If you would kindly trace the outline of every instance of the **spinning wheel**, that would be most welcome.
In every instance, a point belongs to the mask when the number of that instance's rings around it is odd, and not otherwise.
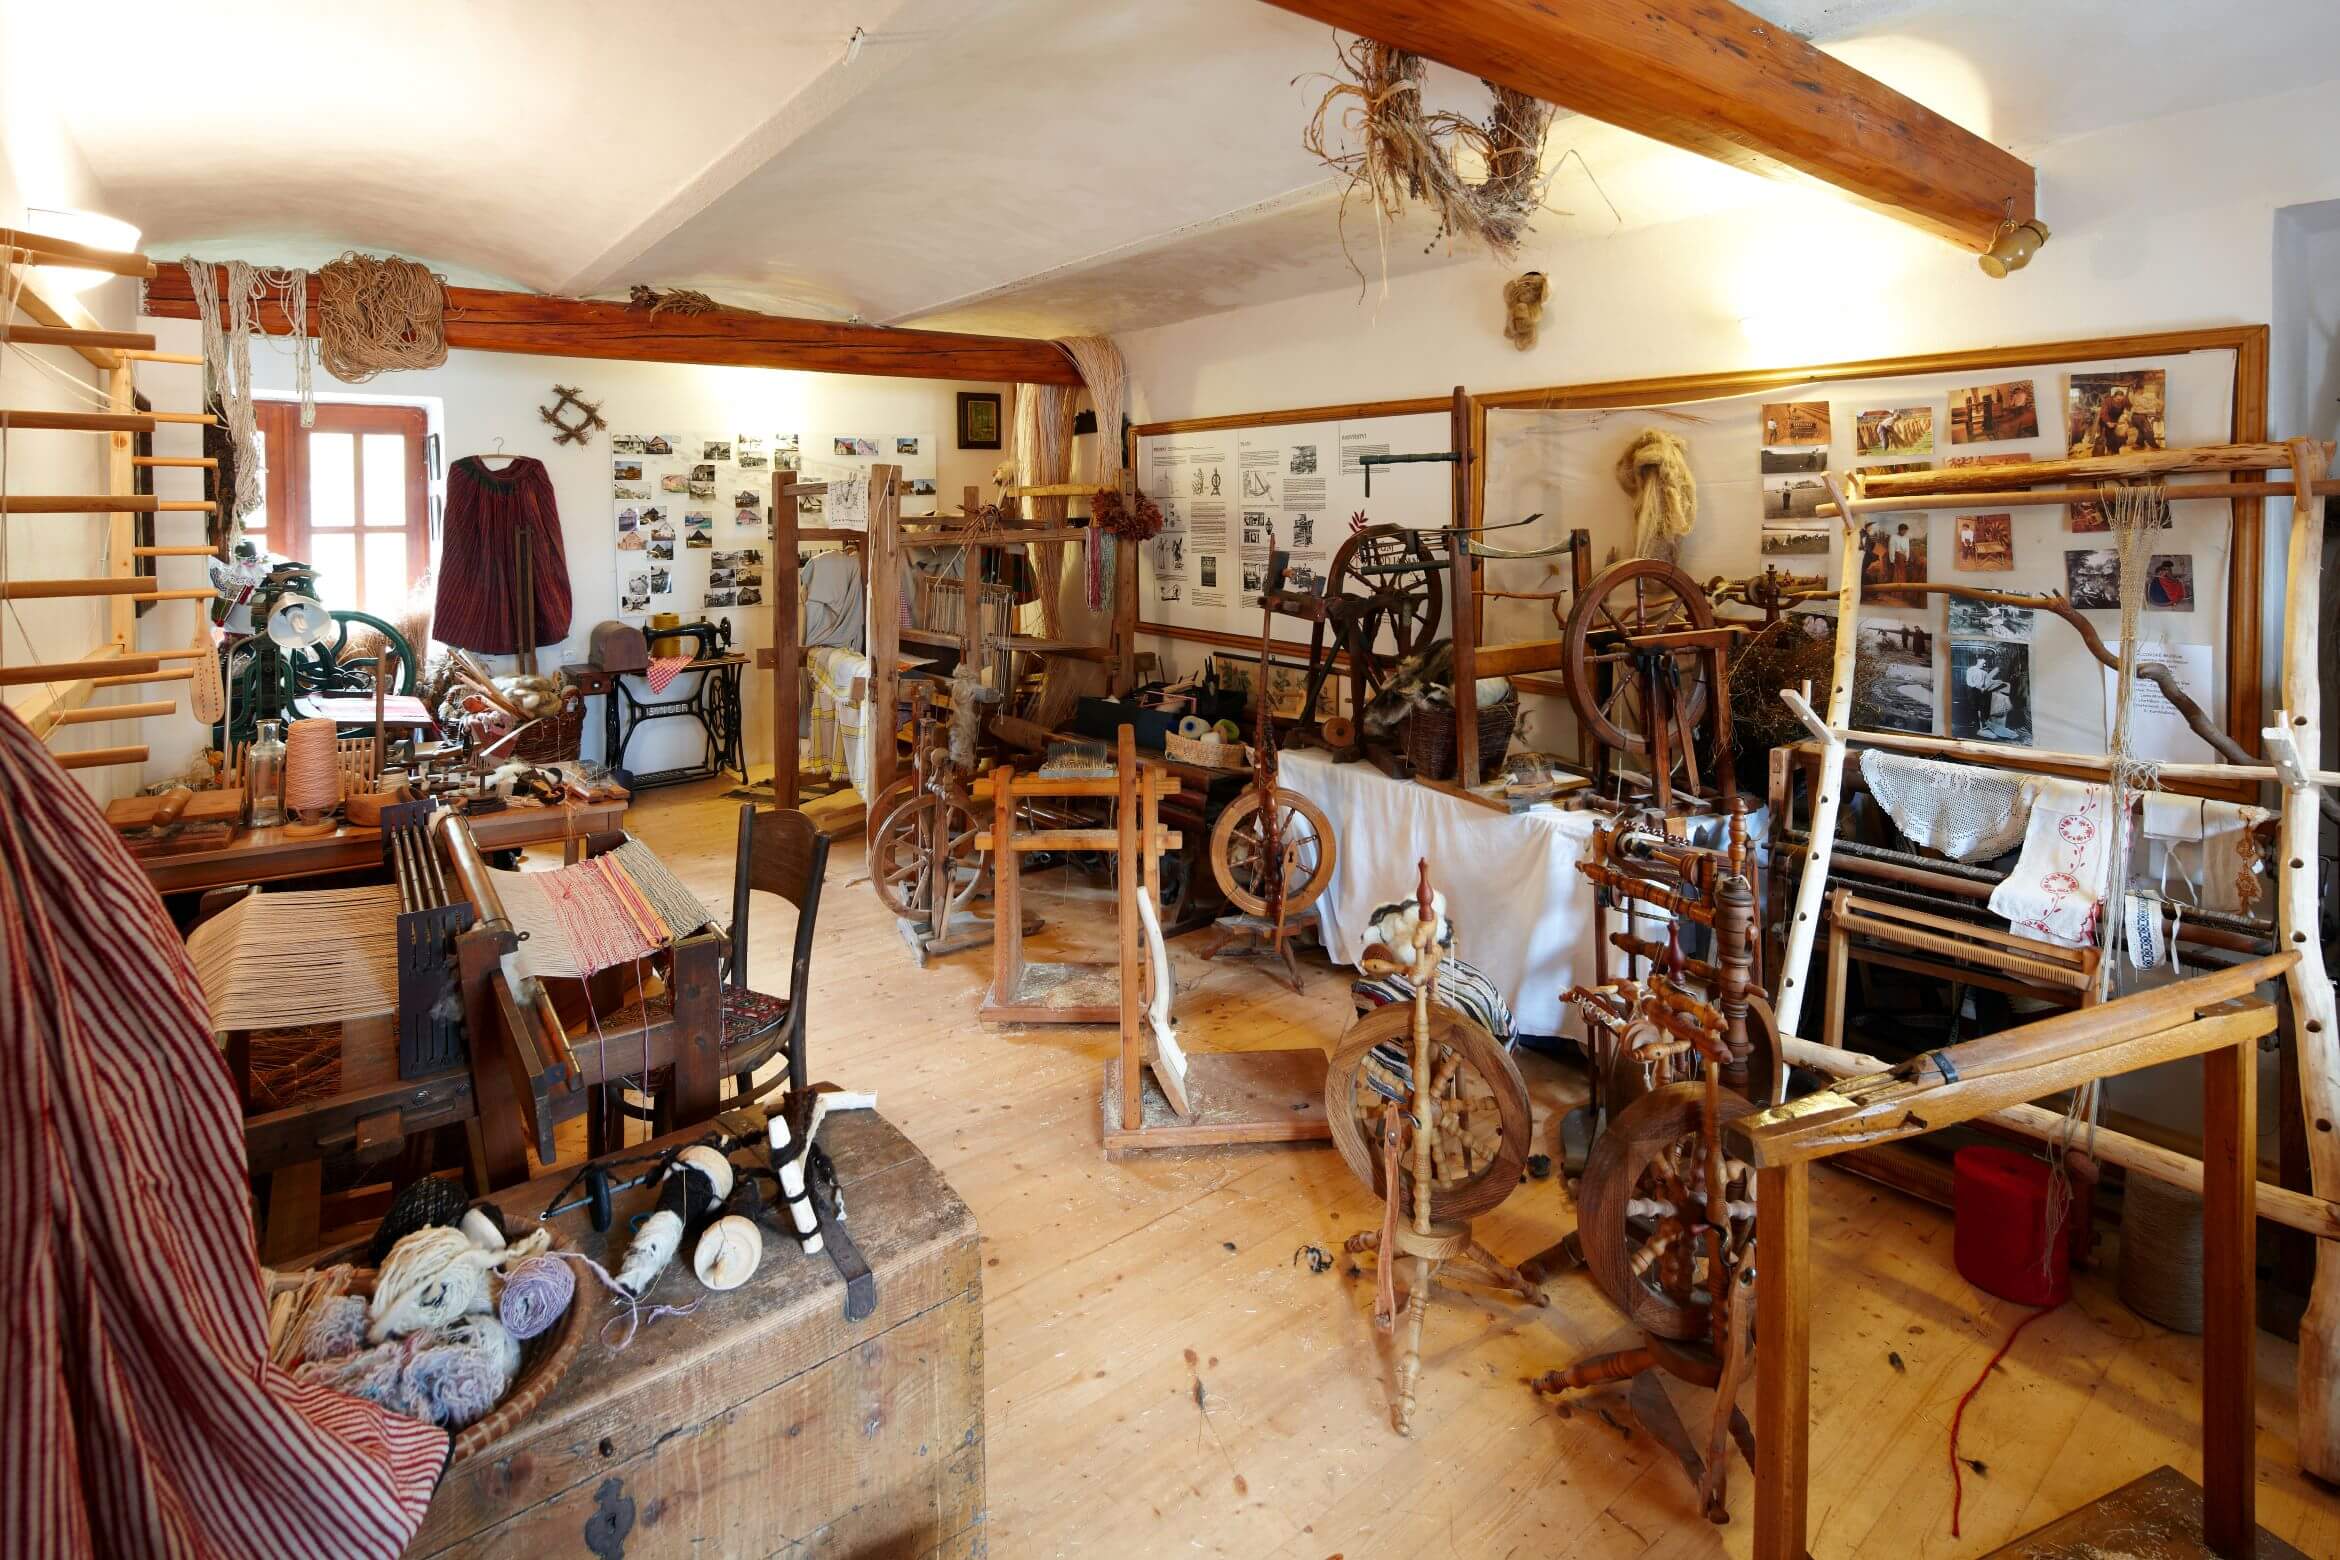
[[[1301,725],[1317,721],[1322,688],[1333,667],[1325,642],[1328,625],[1349,665],[1351,723],[1360,723],[1364,706],[1384,687],[1396,663],[1429,647],[1435,640],[1443,609],[1439,578],[1448,561],[1433,554],[1427,534],[1391,523],[1362,528],[1338,549],[1328,571],[1323,614],[1316,619],[1311,637],[1309,678]]]
[[[1451,1008],[1433,1002],[1429,1018],[1436,1114],[1430,1147],[1429,1211],[1433,1222],[1463,1221],[1491,1210],[1516,1188],[1529,1151],[1531,1111],[1524,1081],[1510,1055],[1479,1025]],[[1389,1105],[1407,1100],[1411,1068],[1408,1056],[1414,1009],[1391,1003],[1359,1019],[1344,1036],[1327,1068],[1327,1102],[1333,1140],[1345,1164],[1379,1199],[1390,1200],[1383,1161]],[[1414,1177],[1401,1158],[1399,1206],[1412,1206]]]
[[[1678,1341],[1711,1340],[1716,1330],[1708,1298],[1715,1275],[1707,1220],[1708,1155],[1720,1154],[1719,1125],[1755,1111],[1755,1105],[1735,1095],[1721,1095],[1716,1138],[1710,1144],[1704,1125],[1705,1085],[1680,1081],[1643,1095],[1614,1117],[1595,1144],[1578,1196],[1579,1227],[1587,1267],[1598,1286],[1632,1321],[1657,1337]],[[1721,1177],[1728,1236],[1721,1244],[1726,1271],[1752,1262],[1754,1230],[1754,1172],[1750,1166],[1725,1159]]]
[[[1562,636],[1562,679],[1579,719],[1603,749],[1598,765],[1605,773],[1609,750],[1645,757],[1661,792],[1670,796],[1672,776],[1680,770],[1693,791],[1700,783],[1699,727],[1713,717],[1706,735],[1707,765],[1729,779],[1721,757],[1729,745],[1728,701],[1721,691],[1723,638],[1707,594],[1688,574],[1661,560],[1632,558],[1604,570],[1572,606]]]
[[[869,833],[870,881],[882,903],[900,920],[931,925],[939,936],[937,921],[963,908],[978,895],[986,857],[974,847],[981,825],[973,811],[960,799],[931,792],[912,795],[900,781],[883,795],[896,801]]]
[[[1259,792],[1253,788],[1232,802],[1221,814],[1211,836],[1211,865],[1219,886],[1231,904],[1252,917],[1270,914],[1264,890],[1277,874],[1265,842]],[[1330,821],[1314,803],[1287,790],[1278,789],[1276,807],[1282,862],[1282,910],[1287,919],[1309,910],[1329,885],[1336,859],[1336,847]]]

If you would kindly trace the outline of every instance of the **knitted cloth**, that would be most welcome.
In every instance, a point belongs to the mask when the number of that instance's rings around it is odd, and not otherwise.
[[[2025,836],[2032,801],[2028,780],[1970,765],[1943,762],[1869,749],[1860,754],[1862,774],[1873,796],[1909,841],[1959,862],[1990,860],[2014,848]]]

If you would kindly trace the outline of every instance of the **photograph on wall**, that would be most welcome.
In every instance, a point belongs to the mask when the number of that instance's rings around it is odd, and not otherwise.
[[[2026,744],[2032,741],[2030,646],[2023,642],[1953,639],[1949,648],[1950,694],[1950,737],[1957,739],[1975,739]]]
[[[650,591],[650,576],[647,570],[626,573],[621,589],[626,596],[646,596]]]
[[[1925,516],[1911,514],[1888,514],[1862,524],[1859,537],[1864,601],[1892,605],[1920,605],[1922,597],[1872,589],[1881,585],[1927,582],[1928,544]]]
[[[643,466],[641,460],[633,458],[622,458],[613,460],[613,480],[617,482],[640,482],[643,478]]]
[[[1861,468],[1864,476],[1875,476],[1929,471],[1934,468],[1931,461],[1919,460],[1917,461],[1889,462],[1867,465]]]
[[[2118,552],[2112,549],[2066,550],[2064,555],[2067,580],[2067,595],[2074,606],[2089,609],[2118,609],[2120,605],[2120,570]]]
[[[686,531],[700,531],[711,530],[713,523],[713,516],[711,512],[697,511],[687,511],[683,517],[683,524]]]
[[[686,549],[698,549],[711,548],[712,544],[711,532],[694,529],[685,536],[683,544]]]
[[[645,453],[643,436],[638,434],[612,434],[610,441],[610,448],[613,456],[631,455],[638,456]]]
[[[770,448],[773,456],[784,464],[793,466],[800,451],[800,435],[793,433],[772,435]]]
[[[673,589],[671,568],[653,567],[649,573],[650,593],[657,595],[663,595],[671,593]]]
[[[703,593],[703,604],[706,609],[728,608],[736,605],[736,594],[733,589],[709,589]]]
[[[2015,566],[2011,513],[1981,515],[1960,515],[1955,518],[1956,554],[1955,569],[1967,572],[2010,572]]]
[[[2035,633],[2036,609],[2004,603],[1977,601],[1951,597],[1947,603],[1947,630],[1953,638],[2029,641]]]
[[[1164,603],[1175,603],[1180,601],[1182,597],[1181,581],[1164,577],[1157,577],[1156,584],[1157,601]]]
[[[678,494],[687,493],[688,479],[686,474],[678,472],[663,473],[660,479],[660,490],[669,493]]]
[[[1861,411],[1856,416],[1856,454],[1863,456],[1910,454],[1930,454],[1934,448],[1933,411],[1929,405]]]
[[[1313,444],[1294,444],[1290,450],[1289,472],[1293,475],[1314,475],[1318,466],[1317,446]]]
[[[676,535],[673,522],[665,517],[661,512],[653,511],[652,519],[647,528],[653,540],[661,540],[672,541]]]
[[[1766,557],[1826,555],[1830,551],[1831,539],[1829,528],[1822,522],[1772,521],[1766,520],[1761,530],[1761,554]]]
[[[837,436],[833,438],[833,453],[839,457],[860,458],[875,457],[879,452],[879,445],[875,439],[857,437]]]
[[[737,592],[736,604],[742,607],[760,605],[764,599],[761,587],[744,584]]]
[[[2078,502],[2067,507],[2070,530],[2076,533],[2108,533],[2111,529],[2110,520],[2101,502],[2091,500]],[[2148,522],[2150,528],[2167,530],[2173,527],[2173,517],[2166,497],[2157,501],[2156,507]]]
[[[1265,470],[1254,468],[1244,470],[1241,475],[1242,497],[1249,501],[1259,502],[1271,499],[1274,489],[1273,477]]]
[[[1827,470],[1829,451],[1825,445],[1812,448],[1762,448],[1759,468],[1764,475],[1819,474]]]
[[[1762,444],[1769,448],[1824,446],[1831,442],[1831,413],[1829,403],[1822,401],[1763,404],[1761,408]]]
[[[1934,733],[1937,702],[1932,633],[1919,625],[1862,623],[1859,627],[1854,676],[1852,723],[1855,727],[1927,734]]]
[[[754,488],[740,488],[735,491],[732,501],[733,508],[754,510],[762,506],[762,494]]]
[[[621,592],[620,611],[624,614],[640,614],[648,611],[650,599],[646,591],[640,594]]]
[[[2068,450],[2073,457],[2112,455],[2163,448],[2166,405],[2166,372],[2156,369],[2070,375],[2067,399]]]
[[[621,531],[617,537],[616,546],[619,551],[639,551],[645,549],[645,540],[643,534],[638,531]]]
[[[735,463],[742,469],[767,469],[770,463],[765,436],[760,435],[739,434],[734,436],[732,443]]]
[[[1768,523],[1791,519],[1812,520],[1820,505],[1828,500],[1826,487],[1818,477],[1793,476],[1763,478],[1763,519]]]
[[[742,526],[755,526],[761,523],[762,517],[758,510],[750,508],[742,508],[732,511],[732,517],[734,524]]]
[[[657,434],[642,435],[643,453],[647,455],[660,456],[672,456],[675,452],[675,446],[671,437]]]
[[[711,483],[720,479],[715,463],[703,461],[693,465],[689,474],[689,480],[694,483]]]
[[[894,441],[895,454],[902,456],[916,456],[920,449],[920,440],[915,437],[897,436]]]
[[[663,538],[654,538],[648,543],[647,556],[650,560],[671,562],[675,554],[675,543],[671,536]]]
[[[690,499],[706,501],[715,499],[717,491],[717,485],[713,480],[703,481],[694,480],[688,483],[685,492]]]
[[[936,479],[928,477],[911,478],[911,492],[913,496],[934,497],[938,490]]]
[[[2194,610],[2194,560],[2192,554],[2154,554],[2148,561],[2143,605],[2150,610],[2190,612]]]
[[[741,451],[736,456],[735,463],[741,471],[769,469],[769,457],[760,451],[754,452]]]
[[[2005,452],[2000,453],[1959,455],[1949,456],[1944,464],[1949,467],[1961,467],[2027,464],[2034,459],[2029,452]]]
[[[615,522],[617,530],[622,533],[634,530],[641,522],[640,510],[633,507],[622,507],[615,512]]]
[[[701,462],[730,462],[733,457],[733,448],[730,440],[707,440],[702,442],[700,458]]]
[[[1951,389],[1948,399],[1948,442],[1954,445],[2032,438],[2040,433],[2033,381],[2026,380]]]
[[[651,489],[631,487],[621,485],[614,487],[613,496],[617,501],[638,500],[647,500],[653,496]]]

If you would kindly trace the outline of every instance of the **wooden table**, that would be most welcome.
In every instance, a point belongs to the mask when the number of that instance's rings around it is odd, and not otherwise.
[[[365,869],[383,864],[381,830],[342,823],[332,833],[311,838],[290,838],[281,827],[246,827],[235,830],[224,844],[208,849],[140,858],[141,864],[158,892],[167,895],[249,883],[265,883]],[[575,862],[587,837],[622,828],[627,801],[614,800],[539,808],[512,808],[467,819],[482,850],[494,851],[561,842],[565,860]]]
[[[694,1280],[687,1247],[646,1297],[695,1310],[649,1323],[622,1352],[602,1339],[609,1295],[581,1272],[578,1303],[593,1307],[589,1332],[566,1376],[519,1429],[449,1471],[408,1554],[476,1553],[532,1556],[877,1555],[959,1560],[984,1553],[986,1492],[981,1265],[972,1213],[913,1144],[874,1111],[833,1114],[819,1133],[845,1185],[850,1231],[877,1277],[877,1311],[859,1324],[844,1320],[844,1286],[828,1256],[806,1256],[787,1238],[767,1228],[763,1264],[742,1289],[711,1295]],[[628,1217],[655,1201],[648,1187],[620,1195],[611,1234],[595,1236],[582,1209],[553,1221],[564,1241],[613,1269],[623,1257]],[[560,1170],[497,1199],[510,1225],[527,1229],[568,1177]],[[657,1140],[686,1142],[704,1128]]]

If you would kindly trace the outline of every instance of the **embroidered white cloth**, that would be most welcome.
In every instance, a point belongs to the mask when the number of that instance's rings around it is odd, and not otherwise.
[[[2032,806],[2022,851],[2013,873],[1993,891],[1988,904],[2014,928],[2067,946],[2095,946],[2112,857],[2111,796],[2107,786],[2042,776],[2032,781]]]
[[[2156,794],[2147,796],[2142,828],[2166,893],[2172,873],[2182,878],[2197,905],[2206,910],[2245,915],[2260,914],[2267,888],[2262,849],[2254,831],[2272,815],[2266,809],[2224,801]]]
[[[1873,795],[1902,833],[1917,845],[1937,850],[1954,862],[1984,861],[2002,855],[2023,840],[2030,815],[2029,780],[1971,765],[1943,762],[1869,749],[1860,754],[1863,777]]]

